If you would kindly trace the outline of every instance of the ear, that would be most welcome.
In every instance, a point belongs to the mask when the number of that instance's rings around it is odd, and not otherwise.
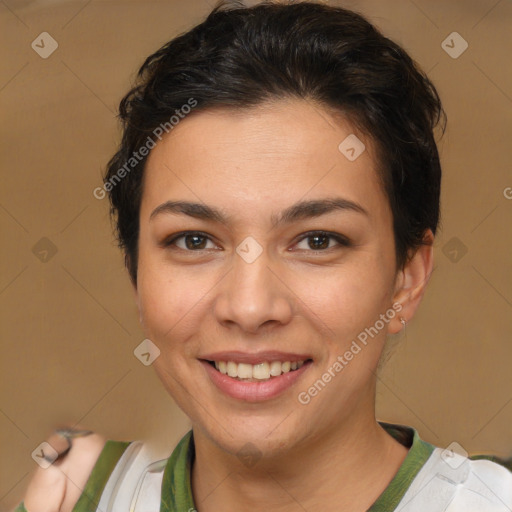
[[[401,304],[401,309],[397,310],[397,315],[390,321],[388,330],[389,334],[394,334],[403,329],[402,319],[408,322],[412,319],[420,303],[431,275],[433,268],[433,248],[434,236],[431,230],[429,229],[424,233],[423,242],[406,263],[403,269],[398,272],[395,283],[395,289],[393,299],[393,304]]]

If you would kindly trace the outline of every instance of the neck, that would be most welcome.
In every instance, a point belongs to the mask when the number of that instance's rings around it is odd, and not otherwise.
[[[282,512],[301,510],[329,512],[333,511],[364,512],[373,504],[395,475],[407,453],[407,449],[396,441],[381,428],[372,414],[369,418],[334,428],[302,441],[285,453],[274,456],[265,454],[253,467],[243,466],[235,455],[229,454],[215,445],[198,429],[194,429],[196,457],[192,472],[192,486],[196,507],[199,512],[271,510]]]

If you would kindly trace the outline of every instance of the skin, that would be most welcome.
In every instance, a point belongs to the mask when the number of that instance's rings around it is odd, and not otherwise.
[[[376,369],[388,334],[395,334],[403,328],[400,317],[410,321],[419,305],[432,269],[432,232],[425,232],[425,241],[402,270],[396,268],[391,209],[378,178],[372,141],[338,116],[334,119],[323,107],[303,100],[281,100],[244,111],[212,110],[188,115],[151,151],[146,166],[140,216],[138,278],[133,288],[146,336],[162,351],[153,364],[166,389],[192,421],[196,452],[192,475],[192,488],[198,512],[253,510],[361,512],[367,510],[391,481],[408,450],[389,436],[375,420]],[[200,360],[205,354],[225,350],[255,353],[268,350],[306,354],[314,361],[291,388],[272,399],[256,403],[227,397],[215,387]],[[374,324],[395,302],[403,309],[305,406],[297,399],[343,355],[360,332]],[[272,219],[298,201],[329,199],[340,197],[360,205],[367,214],[347,209],[272,227]],[[213,206],[228,218],[226,224],[170,212],[151,213],[166,201],[189,201]],[[365,143],[366,150],[351,163],[337,147],[352,132]],[[253,263],[246,263],[235,250],[250,235],[264,251]],[[304,234],[318,229],[349,238],[348,247],[331,238],[320,238],[318,245]],[[183,231],[200,231],[207,236],[198,239],[199,249],[185,245],[184,237],[164,245]],[[236,455],[248,442],[259,460],[248,465]],[[78,495],[64,504],[43,510],[69,512]]]
[[[98,434],[94,433],[85,437],[78,437],[72,440],[72,448],[66,456],[56,461],[46,469],[38,467],[33,476],[27,489],[24,500],[24,505],[28,512],[71,512],[80,497],[90,474],[106,442],[105,438]],[[46,441],[56,449],[63,444],[62,438],[53,433]],[[71,426],[77,430],[85,429],[76,425]]]
[[[152,150],[146,168],[140,218],[138,277],[135,289],[141,321],[149,338],[159,347],[161,354],[153,364],[165,387],[192,421],[197,456],[192,473],[193,492],[199,512],[247,510],[331,510],[364,511],[376,500],[397,471],[407,452],[376,423],[374,411],[377,366],[387,336],[402,329],[399,318],[412,319],[432,270],[432,245],[421,246],[405,268],[397,272],[390,206],[378,179],[372,141],[352,128],[347,121],[332,118],[322,107],[302,100],[283,100],[240,112],[221,110],[195,113],[186,118]],[[216,388],[199,360],[207,353],[233,349],[251,353],[268,350],[310,354],[314,362],[292,387],[274,399],[256,403],[230,398]],[[370,326],[397,301],[403,310],[306,406],[298,404],[297,395],[319,379],[365,327]],[[326,199],[340,196],[362,206],[367,214],[345,209],[272,228],[271,218],[300,200]],[[192,201],[215,207],[228,218],[227,222],[199,219],[180,213],[151,213],[166,201]],[[352,163],[340,153],[337,145],[353,132],[367,145],[363,154]],[[313,230],[323,230],[349,237],[351,246],[342,246],[333,239],[320,239],[328,249],[313,251],[317,246],[303,234]],[[235,250],[247,236],[254,238],[264,251],[253,263],[246,263]],[[236,455],[247,442],[261,458],[249,468]],[[187,246],[184,237],[164,245],[182,231],[202,231],[206,236]],[[428,232],[425,239],[432,243],[432,234]]]

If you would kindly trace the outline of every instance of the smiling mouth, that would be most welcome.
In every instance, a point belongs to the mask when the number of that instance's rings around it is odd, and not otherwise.
[[[237,363],[233,361],[206,361],[213,367],[222,374],[237,380],[247,382],[252,382],[267,381],[284,374],[298,370],[305,364],[312,362],[311,359],[296,361],[265,361],[254,365],[246,363]]]

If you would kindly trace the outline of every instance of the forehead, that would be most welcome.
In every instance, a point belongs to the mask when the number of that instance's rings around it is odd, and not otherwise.
[[[387,202],[380,183],[372,141],[360,133],[346,120],[339,117],[333,118],[323,107],[301,100],[282,100],[250,109],[239,110],[215,109],[194,113],[184,119],[156,145],[150,154],[146,165],[141,215],[148,216],[150,208],[170,199],[187,199],[218,204],[227,211],[237,206],[245,209],[245,214],[271,204],[284,207],[290,202],[342,194],[347,199],[363,203],[376,214],[387,211]]]

